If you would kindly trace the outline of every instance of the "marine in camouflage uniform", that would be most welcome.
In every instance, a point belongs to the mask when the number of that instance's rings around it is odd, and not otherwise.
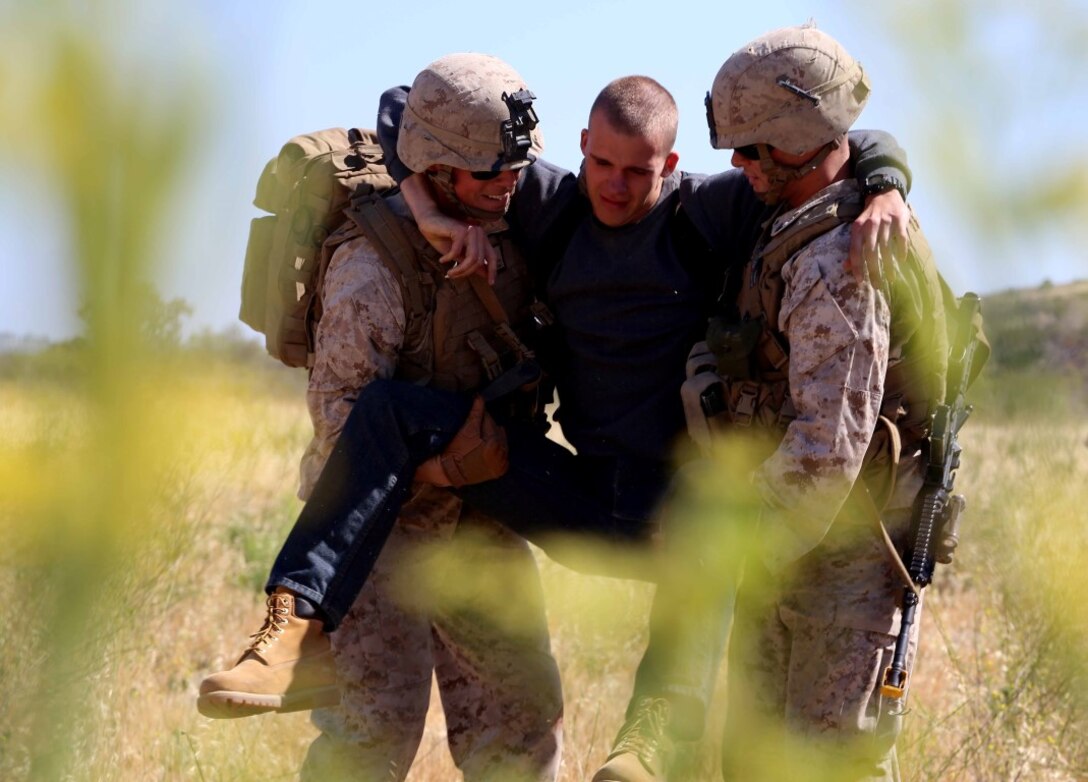
[[[727,779],[775,778],[796,758],[786,737],[801,737],[818,754],[805,757],[805,772],[824,759],[834,765],[833,779],[898,779],[894,748],[900,717],[880,692],[881,675],[893,652],[903,585],[878,528],[877,504],[893,539],[901,545],[909,530],[910,508],[922,478],[920,448],[932,410],[942,399],[947,352],[940,282],[917,221],[911,221],[907,256],[895,284],[878,285],[856,278],[843,265],[850,249],[850,220],[861,210],[858,184],[846,175],[850,156],[843,136],[863,108],[870,87],[861,67],[830,37],[811,27],[776,30],[738,51],[722,66],[707,99],[713,146],[734,149],[732,162],[744,172],[758,197],[778,207],[746,268],[729,289],[736,305],[708,331],[708,342],[692,354],[709,356],[713,372],[693,375],[688,387],[706,389],[719,382],[722,412],[709,422],[692,420],[692,430],[710,431],[715,447],[754,447],[751,503],[758,509],[757,544],[745,565],[730,648],[728,718],[723,744],[723,776]],[[718,521],[721,562],[731,568],[717,586],[728,592],[744,546],[737,486],[723,486],[720,476],[676,498],[672,513]],[[893,490],[866,502],[862,468],[868,478],[897,472]],[[640,711],[644,724],[632,724],[628,744],[631,755],[639,755],[640,740],[654,735],[645,727],[659,699]],[[662,779],[666,771],[631,767],[635,774],[598,773],[598,782]],[[706,555],[705,525],[692,536]],[[877,465],[894,450],[899,468]],[[685,604],[684,592],[670,599],[675,611]],[[894,428],[898,438],[880,436]]]
[[[753,485],[761,500],[762,562],[772,577],[740,593],[731,662],[730,717],[723,748],[723,774],[741,778],[753,752],[744,732],[763,716],[792,733],[831,742],[839,779],[898,779],[894,745],[901,717],[880,691],[881,674],[890,661],[898,628],[903,583],[878,530],[876,504],[883,504],[883,519],[899,549],[909,531],[910,508],[922,479],[921,445],[934,407],[942,401],[948,350],[939,277],[916,220],[911,221],[906,261],[896,283],[879,286],[845,273],[842,262],[849,250],[849,221],[860,203],[856,183],[841,175],[842,137],[866,103],[870,86],[862,68],[835,40],[811,26],[774,31],[737,52],[721,67],[709,98],[715,147],[734,149],[733,160],[764,200],[783,204],[740,281],[737,312],[742,322],[765,318],[761,340],[750,359],[753,380],[769,391],[770,406],[786,429],[772,454],[754,472]],[[874,473],[896,471],[893,492],[869,501],[862,469]],[[877,457],[892,450],[900,463],[881,468]],[[775,358],[786,353],[786,367]]]
[[[401,780],[407,775],[423,733],[434,674],[445,710],[448,747],[467,781],[556,779],[562,740],[562,698],[558,669],[552,656],[536,562],[526,542],[480,514],[463,509],[457,496],[435,486],[413,482],[371,578],[347,609],[354,592],[341,589],[333,601],[323,599],[329,571],[348,572],[360,553],[347,529],[315,542],[304,513],[286,541],[269,578],[269,616],[254,642],[234,668],[203,680],[199,705],[206,716],[230,717],[327,705],[340,682],[339,706],[315,710],[313,721],[323,732],[312,745],[301,773],[304,780],[364,779]],[[413,109],[405,113],[400,156],[405,164],[432,177],[445,209],[478,225],[498,251],[493,287],[480,294],[464,270],[444,266],[419,232],[400,196],[350,206],[349,221],[325,245],[335,249],[321,283],[321,305],[307,399],[315,434],[303,458],[300,496],[307,500],[325,485],[352,480],[335,445],[361,389],[375,380],[397,378],[454,392],[477,391],[511,359],[513,332],[498,320],[498,309],[515,324],[528,318],[529,278],[526,263],[507,238],[504,214],[520,172],[540,154],[542,143],[535,119],[507,130],[518,118],[508,94],[531,98],[519,75],[500,59],[466,53],[438,59],[416,77]],[[369,448],[392,448],[391,442],[375,441]]]
[[[301,778],[315,781],[339,778],[397,780],[406,776],[422,734],[430,698],[432,670],[442,696],[451,754],[467,780],[512,779],[551,780],[559,768],[562,701],[556,666],[551,654],[536,563],[526,543],[491,520],[462,508],[460,499],[444,489],[416,484],[366,585],[331,639],[342,694],[340,707],[315,711],[313,721],[323,732],[309,751]],[[342,428],[359,388],[375,378],[393,378],[402,352],[406,321],[401,287],[366,237],[359,237],[340,246],[332,258],[323,289],[324,312],[316,334],[315,363],[306,395],[316,434],[302,462],[302,498],[306,500]],[[405,594],[406,573],[428,573],[427,583],[443,584],[435,569],[449,566],[433,549],[434,544],[470,540],[459,547],[451,578],[462,578],[480,568],[499,570],[453,604],[433,595]],[[522,609],[515,627],[503,622],[499,603],[514,599]],[[487,225],[488,233],[500,233],[506,226],[500,221]],[[389,206],[403,215],[403,206],[394,197]],[[505,585],[502,593],[491,588],[496,582]]]
[[[323,733],[312,746],[303,769],[302,779],[326,780],[332,771],[348,772],[349,778],[404,779],[424,729],[433,672],[443,699],[450,751],[467,780],[551,780],[557,775],[561,744],[562,699],[556,663],[552,659],[536,563],[526,543],[490,520],[461,508],[461,501],[447,491],[419,483],[414,488],[367,583],[331,641],[343,693],[339,708],[315,711],[313,720]],[[404,345],[407,321],[401,286],[367,237],[358,237],[337,248],[324,281],[322,317],[316,335],[316,358],[307,396],[316,434],[303,462],[304,490],[312,488],[362,386],[376,378],[420,379],[410,366],[423,364],[431,382],[454,391],[479,386],[485,378],[478,360],[467,365],[451,355],[467,351],[460,329],[491,320],[465,280],[439,281],[434,312],[423,337],[431,345]],[[418,110],[406,113],[406,163],[420,171],[441,165],[478,170],[458,147],[457,110],[435,98],[482,85],[488,93],[522,89],[521,79],[503,62],[479,55],[453,55],[430,65],[417,79]],[[503,260],[495,286],[499,298],[523,310],[529,299],[525,263],[508,242],[498,242]],[[490,577],[448,601],[431,590],[404,590],[406,579],[418,585],[417,574],[424,574],[433,586],[464,581],[467,574],[490,569]],[[401,199],[395,195],[387,203],[420,249],[424,246]],[[506,223],[487,213],[478,215],[489,235],[502,236]],[[520,608],[516,623],[500,607],[514,595]],[[451,561],[439,552],[463,539]],[[464,322],[467,309],[478,309],[476,322]],[[444,124],[453,130],[436,146]],[[420,135],[430,143],[411,144]]]
[[[870,515],[851,506],[841,511],[862,469],[883,408],[890,352],[903,361],[904,333],[891,333],[891,297],[843,272],[841,262],[850,242],[845,224],[813,240],[781,266],[783,296],[775,329],[789,346],[788,394],[794,415],[774,453],[754,471],[753,485],[764,505],[761,519],[763,563],[771,574],[741,592],[730,660],[730,722],[723,749],[731,763],[752,749],[732,728],[751,728],[753,711],[783,722],[789,730],[853,745],[842,757],[859,758],[865,766],[855,778],[897,778],[893,752],[900,716],[889,712],[898,704],[880,696],[880,676],[890,661],[899,622],[898,602],[904,586]],[[882,516],[900,550],[909,531],[910,506],[922,482],[917,439],[901,458],[896,488]],[[835,197],[854,186],[851,182],[833,184],[812,201]],[[926,333],[911,349],[939,349]],[[796,209],[776,219],[775,227],[787,226]],[[925,300],[898,298],[896,304],[919,305]],[[940,297],[928,313],[940,319]],[[917,329],[922,311],[910,314]]]

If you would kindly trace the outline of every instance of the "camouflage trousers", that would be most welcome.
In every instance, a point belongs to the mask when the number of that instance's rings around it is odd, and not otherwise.
[[[768,778],[899,781],[900,777],[894,744],[901,729],[904,703],[881,695],[880,687],[884,670],[891,662],[898,630],[900,586],[883,552],[863,536],[859,547],[819,547],[812,555],[820,564],[806,573],[827,576],[832,569],[846,570],[843,581],[856,587],[867,570],[871,575],[868,590],[843,590],[828,580],[808,581],[803,588],[787,589],[771,595],[748,595],[741,586],[729,654],[727,722],[723,739],[723,779]],[[913,662],[918,640],[919,612],[912,631],[907,663]],[[815,610],[813,596],[822,592],[826,598],[820,610]]]
[[[562,739],[562,697],[557,665],[552,657],[537,566],[527,543],[495,523],[460,508],[460,502],[447,492],[426,488],[406,505],[366,585],[331,640],[343,691],[340,707],[315,711],[311,720],[322,732],[309,749],[300,777],[304,782],[404,780],[415,757],[424,731],[434,675],[445,713],[448,749],[467,782],[551,782],[558,772]]]

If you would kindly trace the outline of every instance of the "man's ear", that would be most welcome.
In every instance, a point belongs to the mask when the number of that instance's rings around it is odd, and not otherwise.
[[[673,151],[667,155],[661,174],[661,178],[666,178],[672,174],[679,162],[679,156],[677,152]]]
[[[580,139],[580,149],[584,157],[585,153],[588,139],[588,129],[582,129]]]

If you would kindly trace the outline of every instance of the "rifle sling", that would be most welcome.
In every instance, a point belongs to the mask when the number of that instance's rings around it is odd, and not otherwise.
[[[484,278],[474,273],[469,277],[468,281],[482,304],[494,322],[508,324],[509,318],[498,297],[494,290]]]
[[[891,476],[887,485],[881,492],[881,501],[878,505],[866,481],[861,476],[856,480],[844,505],[844,511],[858,513],[867,519],[880,539],[890,564],[903,582],[905,587],[920,595],[920,589],[914,582],[883,521],[881,509],[893,495],[901,450],[901,440],[898,429],[889,419],[879,416],[878,425],[884,427],[888,435],[887,446],[890,463],[888,469]]]
[[[889,560],[907,588],[920,596],[921,589],[912,579],[905,564],[879,515],[874,517]],[[872,502],[871,496],[866,488],[864,495]],[[873,505],[873,511],[879,513]]]
[[[882,519],[881,514],[868,488],[860,478],[855,484],[844,506],[844,512],[861,514],[870,522],[875,532],[881,540],[887,558],[906,588],[920,595],[920,588],[915,584],[886,527]]]

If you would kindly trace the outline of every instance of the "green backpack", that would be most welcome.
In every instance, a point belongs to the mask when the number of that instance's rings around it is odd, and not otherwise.
[[[252,219],[245,258],[239,318],[256,331],[264,334],[267,352],[290,367],[310,367],[313,361],[316,296],[330,252],[321,252],[324,242],[345,220],[344,210],[350,206],[353,197],[360,198],[392,189],[396,184],[387,171],[374,131],[334,128],[292,138],[266,166],[258,182],[254,205],[271,214]]]

